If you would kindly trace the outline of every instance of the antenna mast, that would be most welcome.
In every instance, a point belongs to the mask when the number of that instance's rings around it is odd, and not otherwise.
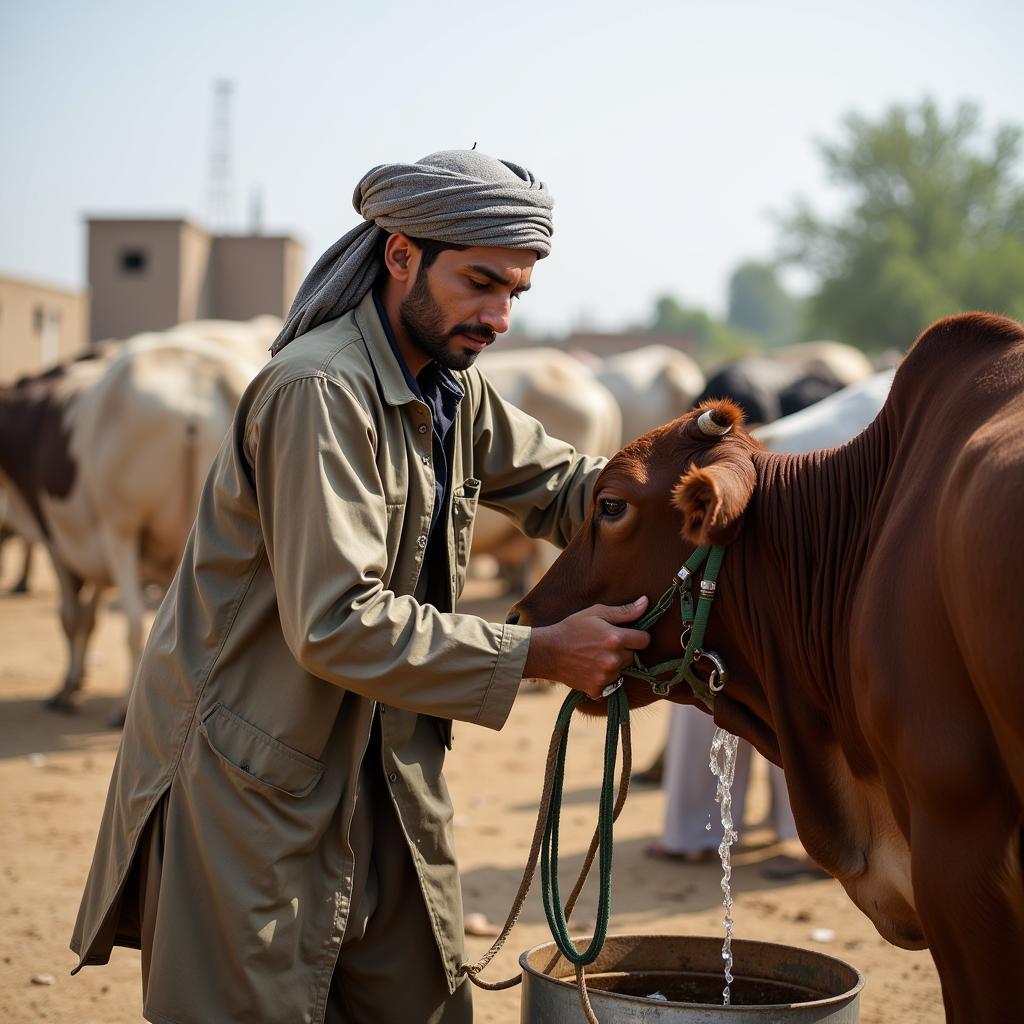
[[[213,86],[214,91],[209,156],[207,190],[207,217],[209,229],[218,234],[232,230],[235,225],[235,205],[233,171],[231,155],[231,110],[234,84],[229,78],[215,79]]]

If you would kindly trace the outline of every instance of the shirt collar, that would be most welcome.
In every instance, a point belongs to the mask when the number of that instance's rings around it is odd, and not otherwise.
[[[373,304],[386,339],[412,397],[424,401],[424,389],[435,390],[442,387],[459,401],[465,396],[464,388],[451,370],[432,359],[421,371],[418,377],[413,376],[398,346],[391,323],[378,290],[375,287],[372,291]]]

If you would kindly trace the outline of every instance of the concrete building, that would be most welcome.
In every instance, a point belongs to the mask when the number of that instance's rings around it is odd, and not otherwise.
[[[265,313],[285,317],[303,275],[303,245],[289,236],[240,235],[215,235],[183,218],[158,219],[88,218],[88,273],[91,296],[90,339],[124,338],[142,331],[167,329],[183,321],[209,318],[243,320]]]
[[[12,277],[0,276],[0,384],[10,383],[22,375],[34,374],[73,357],[84,350],[88,343],[88,293],[55,287]]]

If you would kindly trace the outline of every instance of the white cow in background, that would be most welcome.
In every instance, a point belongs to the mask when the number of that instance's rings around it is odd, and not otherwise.
[[[0,487],[7,495],[9,525],[24,537],[43,543],[50,554],[61,586],[61,617],[69,647],[69,667],[62,687],[48,703],[68,710],[81,686],[87,642],[92,631],[99,597],[110,586],[118,587],[127,622],[132,682],[143,644],[143,589],[148,582],[167,586],[180,559],[210,464],[226,433],[241,394],[259,365],[219,343],[170,333],[139,335],[97,360],[70,364],[62,373],[42,375],[22,387],[0,389]]]
[[[803,452],[833,447],[844,443],[864,430],[878,414],[887,397],[896,371],[891,369],[874,375],[865,380],[847,387],[815,404],[786,417],[756,428],[752,433],[769,450],[780,452]]]
[[[538,347],[496,353],[488,352],[481,356],[477,365],[503,398],[540,421],[550,435],[571,444],[579,451],[587,454],[612,456],[622,445],[622,417],[614,397],[579,361],[557,349]],[[474,556],[488,555],[494,558],[510,576],[519,576],[512,585],[517,586],[539,579],[557,555],[557,550],[546,542],[527,539],[501,512],[481,507],[476,516],[472,550]]]
[[[595,369],[596,376],[615,397],[622,415],[622,442],[626,444],[652,429],[676,418],[691,407],[705,385],[705,378],[697,363],[685,353],[665,345],[649,345],[607,358]]]
[[[269,348],[281,330],[282,319],[266,313],[244,321],[209,319],[183,322],[163,333],[178,336],[197,338],[222,345],[225,349],[236,353],[249,363],[261,366],[269,359]]]
[[[833,377],[844,387],[866,379],[874,373],[874,368],[865,354],[859,349],[841,342],[829,341],[812,341],[763,350],[762,355],[777,362],[799,365],[806,376],[820,373],[827,377]]]

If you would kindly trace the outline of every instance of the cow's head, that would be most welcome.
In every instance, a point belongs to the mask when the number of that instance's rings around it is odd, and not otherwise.
[[[754,454],[761,448],[742,428],[742,413],[732,401],[705,401],[697,409],[631,443],[610,461],[596,483],[587,520],[543,579],[514,609],[523,625],[548,625],[593,604],[622,604],[646,593],[652,605],[669,586],[674,575],[698,544],[730,545],[743,530],[744,514],[755,490]],[[642,657],[647,665],[681,656],[679,614],[674,608],[651,628],[652,644]],[[727,581],[730,557],[727,546],[722,579],[706,636],[707,646],[724,654],[732,675],[739,667],[723,633],[718,608],[729,600]],[[646,705],[657,697],[643,680],[626,679],[632,707]],[[685,682],[671,690],[670,699],[688,703],[695,699]],[[594,713],[603,712],[603,702],[588,702],[582,707]]]

